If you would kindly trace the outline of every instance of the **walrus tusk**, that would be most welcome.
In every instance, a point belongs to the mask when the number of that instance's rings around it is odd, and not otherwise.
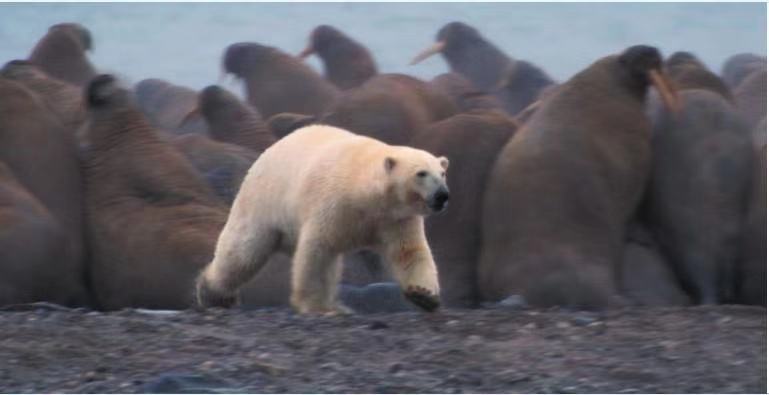
[[[511,81],[514,72],[516,67],[516,62],[511,62],[506,68],[499,80],[492,89],[491,92],[497,92],[501,90],[507,86]]]
[[[680,109],[680,101],[676,91],[672,86],[672,85],[663,74],[656,70],[650,70],[649,75],[655,87],[659,93],[665,105],[670,112],[677,113]]]
[[[191,119],[191,118],[200,114],[200,110],[199,107],[197,107],[193,109],[188,113],[185,116],[179,123],[176,127],[180,128]]]
[[[304,59],[311,55],[315,52],[315,50],[311,44],[310,44],[301,52],[297,55],[298,58],[303,60]]]
[[[438,53],[442,52],[446,45],[446,42],[440,41],[435,43],[431,46],[424,50],[415,57],[408,65],[414,65],[421,62],[429,57]]]
[[[542,99],[535,101],[522,110],[517,113],[512,119],[520,125],[524,124],[539,108],[542,103]]]

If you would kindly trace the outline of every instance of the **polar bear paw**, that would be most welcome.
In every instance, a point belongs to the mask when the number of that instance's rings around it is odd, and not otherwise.
[[[205,308],[214,307],[229,308],[238,303],[238,298],[237,293],[227,293],[211,288],[203,276],[200,276],[197,281],[196,286],[196,300],[199,307]]]
[[[440,305],[440,301],[438,295],[420,286],[408,286],[403,295],[416,306],[426,311],[431,312],[436,310]]]

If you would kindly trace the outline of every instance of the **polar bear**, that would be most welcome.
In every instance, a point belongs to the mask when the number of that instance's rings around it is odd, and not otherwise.
[[[337,300],[336,292],[340,274],[339,257],[346,252],[366,248],[376,251],[390,264],[404,294],[412,303],[430,312],[439,306],[439,286],[436,266],[425,236],[424,217],[445,210],[450,196],[445,177],[450,162],[444,157],[437,158],[425,151],[403,146],[393,146],[331,126],[308,125],[285,137],[266,150],[249,170],[235,199],[226,224],[219,237],[213,260],[198,277],[197,299],[200,306],[229,307],[237,301],[237,289],[256,274],[274,251],[281,250],[293,255],[291,305],[300,313],[332,314],[350,311]]]

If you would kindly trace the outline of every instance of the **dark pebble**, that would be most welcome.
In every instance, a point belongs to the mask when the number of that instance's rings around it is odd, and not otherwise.
[[[160,394],[175,393],[185,394],[196,393],[214,394],[235,392],[233,388],[225,381],[221,379],[209,376],[197,375],[171,374],[164,374],[157,379],[149,382],[141,387],[141,393],[156,393]]]
[[[381,321],[373,321],[368,327],[368,329],[374,330],[385,329],[389,328],[389,325]]]
[[[401,363],[396,363],[398,362],[391,364],[388,369],[388,372],[391,373],[395,373],[401,370],[402,370],[403,366]]]

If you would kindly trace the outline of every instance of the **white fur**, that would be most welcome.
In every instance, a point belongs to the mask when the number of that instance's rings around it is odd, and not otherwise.
[[[260,269],[271,253],[280,247],[293,253],[292,286],[291,304],[301,313],[315,312],[331,313],[343,310],[336,300],[336,291],[340,269],[340,254],[359,248],[372,248],[389,261],[403,289],[418,287],[437,297],[439,290],[437,271],[424,232],[423,216],[430,213],[425,202],[440,186],[445,187],[445,170],[448,166],[447,160],[413,148],[392,146],[330,126],[312,125],[300,129],[280,140],[262,154],[249,171],[233,204],[227,223],[219,237],[213,262],[204,271],[202,278],[209,288],[219,293],[232,295]],[[426,171],[428,176],[416,177],[418,171]]]

